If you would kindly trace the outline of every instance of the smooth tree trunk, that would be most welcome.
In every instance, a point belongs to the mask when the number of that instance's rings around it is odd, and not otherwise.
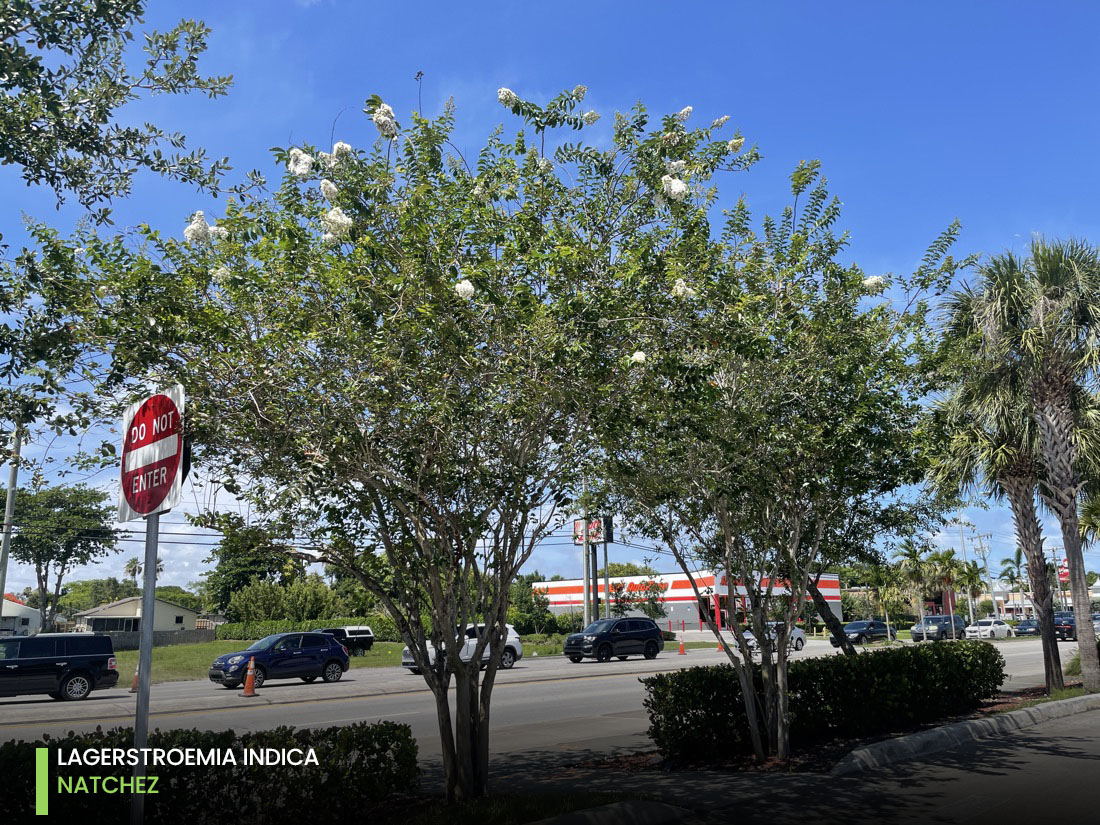
[[[1047,472],[1044,499],[1060,521],[1064,550],[1068,566],[1080,657],[1083,688],[1087,693],[1100,693],[1100,656],[1092,623],[1078,515],[1078,500],[1081,479],[1076,470],[1076,444],[1073,415],[1068,393],[1056,391],[1049,386],[1039,386],[1037,394],[1036,417],[1042,443],[1044,462]]]
[[[1064,687],[1059,651],[1053,617],[1053,596],[1049,583],[1042,541],[1042,533],[1035,504],[1036,478],[1032,474],[1025,473],[1017,475],[1002,474],[997,480],[1008,497],[1013,516],[1017,540],[1027,560],[1029,578],[1031,583],[1032,601],[1036,611],[1044,657],[1045,682],[1048,694]]]
[[[844,631],[844,625],[834,614],[817,586],[817,582],[811,579],[807,583],[809,592],[819,615],[829,629],[832,636],[838,643],[840,649],[847,655],[858,655],[856,650]]]

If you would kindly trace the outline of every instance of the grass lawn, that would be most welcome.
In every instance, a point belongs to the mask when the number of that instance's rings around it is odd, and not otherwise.
[[[221,655],[245,649],[252,642],[242,641],[217,641],[207,643],[158,647],[153,649],[152,683],[201,679],[206,679],[209,668],[214,659]],[[396,666],[400,664],[401,643],[376,642],[370,651],[364,655],[351,657],[351,668]],[[138,650],[116,652],[117,665],[120,675],[120,685],[129,685],[137,664]]]

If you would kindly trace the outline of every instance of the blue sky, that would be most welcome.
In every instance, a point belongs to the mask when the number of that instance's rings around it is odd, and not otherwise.
[[[765,159],[723,191],[729,200],[744,192],[757,212],[778,211],[786,201],[786,177],[799,159],[820,158],[833,190],[845,204],[842,225],[852,233],[849,255],[869,274],[912,270],[930,240],[955,217],[963,223],[959,254],[1021,249],[1034,233],[1100,240],[1098,145],[1100,66],[1094,58],[1100,6],[1085,3],[937,2],[914,4],[789,2],[785,3],[418,3],[413,6],[333,0],[272,0],[262,3],[160,3],[149,14],[146,27],[167,28],[182,15],[202,19],[213,29],[203,71],[236,76],[230,96],[216,100],[159,98],[132,106],[125,115],[182,130],[214,156],[229,155],[239,174],[252,167],[274,176],[268,148],[310,142],[327,149],[334,138],[362,146],[378,134],[360,110],[367,96],[378,92],[401,116],[420,105],[431,115],[453,94],[459,119],[456,144],[475,152],[490,129],[509,117],[495,99],[500,85],[539,101],[582,82],[590,88],[586,104],[606,116],[588,135],[597,141],[607,134],[611,114],[642,100],[657,114],[692,106],[701,123],[726,113]],[[144,175],[115,213],[119,228],[144,221],[178,234],[195,208],[219,217],[221,205],[181,186]],[[0,169],[0,233],[17,244],[21,211],[69,227],[80,215],[73,207],[55,213],[51,195],[26,189],[11,168]],[[181,535],[179,545],[164,545],[165,583],[183,584],[197,577],[206,552]],[[990,534],[996,562],[1013,548],[1008,512],[995,508],[967,513],[982,533]],[[535,561],[542,572],[574,574],[578,555],[563,544],[541,550]],[[118,574],[133,545],[95,570],[94,575]],[[16,568],[8,578],[12,586],[31,584],[29,571]],[[642,551],[616,547],[611,558],[641,560]],[[1089,553],[1088,567],[1100,569],[1100,552]],[[957,532],[942,538],[945,546],[957,546]],[[422,89],[413,79],[423,70]]]

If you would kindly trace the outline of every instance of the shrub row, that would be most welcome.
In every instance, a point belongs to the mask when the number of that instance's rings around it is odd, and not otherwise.
[[[219,822],[226,819],[260,824],[315,821],[322,812],[326,820],[363,819],[373,806],[393,795],[415,790],[418,783],[417,746],[408,725],[385,721],[311,730],[286,727],[242,734],[196,730],[155,731],[149,735],[149,748],[233,751],[237,765],[148,766],[145,774],[157,777],[156,793],[145,796],[146,822]],[[17,741],[0,744],[0,776],[4,777],[0,803],[0,822],[32,821],[35,796],[35,747],[49,747],[50,815],[85,825],[128,822],[130,799],[129,793],[57,793],[59,777],[130,777],[131,766],[58,766],[59,748],[68,760],[73,749],[130,748],[133,744],[133,729],[118,728],[107,731],[97,728],[95,732],[31,742]],[[314,749],[319,764],[288,766],[243,765],[245,749]]]
[[[1004,677],[1004,659],[995,647],[982,641],[961,641],[952,643],[889,648],[853,656],[834,656],[794,660],[788,666],[791,743],[795,749],[835,738],[880,735],[970,710],[997,694]],[[650,717],[649,734],[664,757],[683,762],[719,761],[730,754],[751,752],[751,742],[738,679],[731,665],[691,668],[641,679],[648,694],[643,702]],[[754,666],[756,683],[761,684],[759,666]]]
[[[401,642],[394,620],[387,614],[376,613],[368,616],[350,617],[341,617],[308,621],[286,620],[276,620],[224,623],[216,627],[216,640],[256,640],[272,634],[285,632],[304,631],[327,627],[336,627],[354,625],[366,625],[372,628],[376,641]]]

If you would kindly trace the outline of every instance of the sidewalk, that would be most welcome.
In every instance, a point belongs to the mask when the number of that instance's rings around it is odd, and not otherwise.
[[[611,770],[607,768],[566,769],[561,759],[548,763],[545,753],[510,754],[507,759],[493,760],[492,787],[512,793],[560,792],[563,786],[619,792],[641,799],[655,799],[694,811],[691,822],[775,825],[779,822],[945,824],[1067,823],[1095,821],[1100,807],[1096,779],[1100,774],[1100,714],[1099,710],[1047,722],[1002,738],[968,743],[924,758],[854,776],[837,777],[818,773],[722,773],[713,771]],[[575,763],[607,754],[576,754]]]

